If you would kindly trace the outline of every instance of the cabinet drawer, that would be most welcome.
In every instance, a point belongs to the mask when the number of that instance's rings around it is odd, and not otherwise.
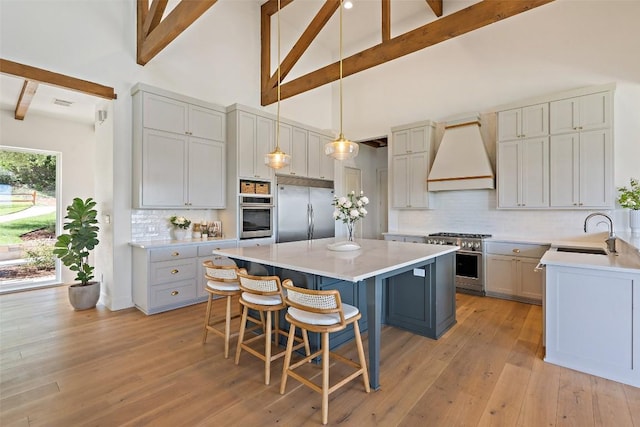
[[[155,249],[150,251],[150,258],[151,262],[165,261],[188,258],[193,258],[197,256],[197,246],[177,246],[172,248]]]
[[[159,284],[195,278],[196,274],[196,259],[192,259],[168,261],[153,263],[152,262],[150,276],[151,274],[150,285],[153,286]]]
[[[151,299],[153,307],[160,307],[179,303],[184,301],[191,300],[196,298],[196,284],[194,280],[188,280],[175,283],[167,284],[160,286],[156,286],[151,289]]]
[[[533,244],[514,242],[487,242],[485,248],[485,253],[509,256],[518,256],[536,258],[541,258],[550,246],[546,245]]]
[[[234,248],[237,246],[237,242],[234,240],[224,241],[214,242],[209,244],[203,245],[198,246],[198,257],[208,256],[212,255],[212,251],[215,250],[227,248]]]

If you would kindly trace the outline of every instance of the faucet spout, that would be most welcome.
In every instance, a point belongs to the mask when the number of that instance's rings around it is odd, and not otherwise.
[[[609,234],[605,242],[607,244],[607,248],[610,253],[616,253],[615,243],[616,241],[616,236],[614,230],[613,222],[610,216],[604,213],[596,212],[597,213],[592,213],[588,215],[585,219],[584,224],[584,228],[585,234],[587,231],[587,225],[590,218],[597,216],[601,216],[607,219],[608,223]],[[606,221],[600,221],[604,223]]]

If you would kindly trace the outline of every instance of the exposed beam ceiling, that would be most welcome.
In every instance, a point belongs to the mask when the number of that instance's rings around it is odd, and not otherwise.
[[[555,0],[485,0],[390,39],[390,13],[388,0],[381,0],[382,13],[381,32],[382,43],[343,59],[343,76],[351,75],[447,40],[554,1]],[[269,0],[261,6],[261,44],[262,48],[261,61],[261,80],[262,84],[261,105],[267,105],[277,101],[277,75],[271,75],[270,53],[271,37],[270,21],[273,14],[277,13],[277,0]],[[323,67],[280,85],[281,99],[285,99],[299,94],[339,79],[339,61]],[[330,10],[336,10],[341,0],[326,0],[325,4],[318,13],[285,59],[288,73],[306,49],[328,19],[326,15]],[[442,0],[426,0],[436,15],[442,14]],[[294,0],[281,0],[281,9]],[[281,74],[284,67],[284,61],[281,65]]]
[[[137,64],[144,65],[154,57],[211,7],[215,4],[218,0],[181,0],[169,14],[163,20],[162,18],[169,0],[154,0],[149,8],[149,0],[137,0]]]

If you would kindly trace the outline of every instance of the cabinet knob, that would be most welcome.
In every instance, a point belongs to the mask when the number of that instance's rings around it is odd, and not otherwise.
[[[180,254],[180,253],[176,251],[177,252],[173,252],[172,255],[173,256],[179,256]]]
[[[179,293],[179,291],[175,290],[171,292],[171,296],[177,296]]]
[[[579,203],[579,206],[583,206],[583,203]]]
[[[515,253],[520,253],[520,249],[516,249],[518,248],[511,250]]]
[[[178,269],[173,269],[171,272],[171,274],[175,274],[174,275],[180,272],[179,271]]]
[[[295,175],[297,173],[293,172],[290,172],[291,175]]]
[[[412,153],[412,150],[408,150],[405,152],[409,153]]]

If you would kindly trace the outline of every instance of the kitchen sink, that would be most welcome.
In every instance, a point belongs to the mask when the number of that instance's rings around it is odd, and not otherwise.
[[[570,252],[575,253],[590,254],[607,255],[606,250],[599,248],[577,247],[559,247],[555,249],[558,252]]]

